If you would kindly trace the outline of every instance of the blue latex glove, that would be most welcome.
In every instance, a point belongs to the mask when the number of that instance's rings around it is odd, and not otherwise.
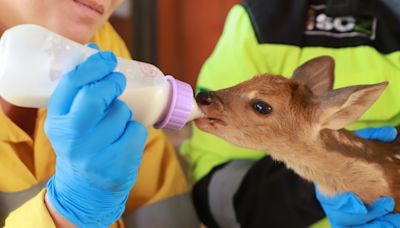
[[[391,142],[395,140],[397,136],[397,129],[393,127],[389,126],[384,126],[386,127],[376,128],[367,128],[355,131],[354,132],[356,135],[362,138],[370,140],[377,140],[385,142]]]
[[[375,228],[379,227],[396,228],[400,227],[400,214],[391,213],[394,208],[394,200],[389,197],[382,197],[378,199],[370,205],[366,206],[354,193],[345,193],[339,194],[333,197],[325,197],[316,189],[317,198],[320,202],[333,228],[349,227],[358,228]],[[380,128],[369,128],[355,131],[355,134],[362,138],[387,142],[393,141],[397,136],[397,130],[392,127],[384,127]]]
[[[332,197],[325,197],[317,191],[317,198],[320,202],[333,228],[352,227],[356,228],[367,227],[400,227],[400,214],[395,214],[391,213],[394,208],[394,200],[389,197],[383,197],[378,199],[370,205],[366,206],[362,202],[354,193],[342,193]]]
[[[61,79],[50,100],[45,125],[45,131],[57,155],[56,166],[56,174],[47,182],[47,195],[53,207],[68,220],[80,227],[105,227],[114,223],[123,213],[128,195],[136,180],[147,134],[146,128],[138,122],[131,121],[132,112],[125,103],[116,98],[125,90],[126,79],[121,73],[113,72],[117,64],[116,56],[110,52],[100,52],[93,55]]]

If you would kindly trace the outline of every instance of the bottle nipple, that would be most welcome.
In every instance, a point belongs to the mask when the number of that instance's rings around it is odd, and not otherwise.
[[[200,109],[195,100],[193,100],[192,110],[188,118],[188,120],[192,120],[204,117],[206,116]]]

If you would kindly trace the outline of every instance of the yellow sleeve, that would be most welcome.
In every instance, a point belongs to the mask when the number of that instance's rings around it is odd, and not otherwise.
[[[5,228],[10,228],[31,227],[52,228],[56,227],[49,213],[46,205],[44,201],[46,190],[44,189],[33,198],[28,201],[19,208],[11,213],[7,218],[5,222]],[[115,228],[124,227],[121,218],[109,228]]]
[[[5,225],[6,228],[33,227],[40,227],[45,228],[56,227],[48,211],[44,201],[45,190],[43,190],[33,198],[16,210],[14,211],[7,217]]]

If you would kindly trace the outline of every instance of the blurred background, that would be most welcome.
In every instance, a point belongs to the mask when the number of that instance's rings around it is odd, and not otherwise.
[[[123,4],[117,10],[111,18],[110,22],[122,37],[126,43],[134,59],[151,63],[159,67],[163,72],[188,83],[195,89],[196,80],[202,65],[214,48],[222,31],[224,22],[229,9],[240,0],[125,0]],[[165,130],[166,135],[177,151],[182,141],[191,136],[191,129],[190,124],[183,129],[177,132]],[[184,168],[185,164],[181,158]]]
[[[149,62],[158,66],[165,74],[169,74],[179,79],[189,83],[194,87],[198,74],[203,63],[211,53],[221,33],[224,21],[229,10],[234,4],[239,2],[239,0],[126,0],[114,14],[111,19],[111,22],[126,42],[134,58],[138,60]]]

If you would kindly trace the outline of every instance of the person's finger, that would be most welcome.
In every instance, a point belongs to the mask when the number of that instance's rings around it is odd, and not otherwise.
[[[364,215],[368,213],[367,209],[361,200],[353,193],[348,192],[344,193],[340,193],[336,195],[332,196],[325,196],[318,191],[318,189],[317,188],[316,195],[318,200],[320,201],[322,205],[332,211],[338,211],[344,213],[355,214]]]
[[[115,72],[110,74],[106,77],[98,81],[89,84],[81,88],[77,94],[73,102],[68,115],[74,115],[74,122],[77,127],[84,129],[95,126],[104,116],[111,103],[119,96],[120,96],[125,88],[126,84],[126,80],[122,73]]]
[[[89,43],[85,45],[93,49],[100,50],[98,45],[94,43]]]
[[[395,140],[397,136],[397,129],[393,127],[389,126],[383,126],[385,127],[375,128],[367,128],[355,131],[354,132],[356,135],[362,138],[370,140],[379,140],[385,142],[391,142]]]
[[[61,115],[68,113],[75,97],[80,88],[90,83],[101,79],[109,74],[114,71],[114,70],[117,65],[117,61],[116,57],[113,53],[109,52],[99,52],[89,57],[86,61],[79,65],[73,70],[62,77],[57,87],[53,93],[50,99],[48,109],[48,114]]]
[[[130,153],[135,152],[134,156],[135,160],[140,160],[145,144],[148,133],[146,128],[144,125],[137,121],[130,121],[127,125],[125,131],[121,137],[113,144],[119,148],[125,148],[121,150],[125,153]]]
[[[376,223],[378,223],[378,222],[385,225],[385,227],[400,227],[400,213],[393,213],[383,216],[376,220]]]
[[[392,198],[388,197],[381,197],[373,202],[373,203],[367,206],[368,212],[368,214],[371,219],[375,219],[387,214],[393,211],[395,204],[394,200]]]
[[[110,145],[117,141],[124,134],[126,127],[132,116],[132,113],[128,106],[122,101],[117,99],[112,102],[106,114],[102,120],[98,124],[94,130],[93,137],[96,137],[96,141],[94,143],[100,142],[104,145]]]

